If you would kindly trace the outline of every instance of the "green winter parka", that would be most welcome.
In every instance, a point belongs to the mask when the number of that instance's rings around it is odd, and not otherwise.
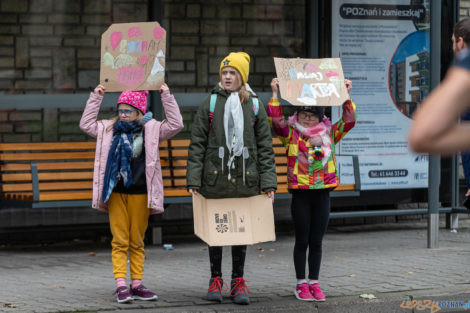
[[[229,181],[227,164],[229,156],[225,135],[223,122],[226,101],[230,94],[218,84],[200,106],[194,120],[192,127],[187,166],[187,188],[197,189],[205,198],[237,198],[258,195],[263,191],[277,190],[277,181],[271,131],[265,107],[260,101],[258,115],[255,116],[252,99],[253,95],[242,105],[244,120],[244,146],[248,148],[249,158],[245,160],[245,182],[243,182],[243,155],[236,157],[234,162],[235,168],[230,169],[231,177]],[[217,93],[217,100],[213,114],[212,125],[210,125],[210,99],[212,93]],[[219,157],[219,146],[224,148],[223,159]]]

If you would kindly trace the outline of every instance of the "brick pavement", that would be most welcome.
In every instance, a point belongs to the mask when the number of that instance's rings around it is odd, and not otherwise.
[[[228,298],[221,304],[212,304],[203,299],[208,284],[209,268],[207,247],[198,240],[188,240],[174,243],[176,250],[166,251],[159,247],[148,247],[144,284],[158,293],[160,299],[156,302],[137,301],[130,305],[118,305],[112,295],[114,288],[109,248],[107,244],[99,246],[79,243],[61,244],[45,247],[30,247],[0,248],[0,276],[3,284],[0,290],[0,312],[43,312],[108,311],[127,309],[140,312],[146,309],[173,312],[263,311],[267,312],[310,311],[336,307],[345,301],[366,306],[367,300],[359,299],[358,294],[373,293],[380,299],[390,299],[396,302],[408,299],[408,295],[435,296],[442,300],[454,295],[470,291],[470,220],[461,221],[459,232],[454,234],[441,227],[439,249],[426,249],[426,223],[409,223],[354,226],[329,229],[324,242],[324,254],[320,282],[328,299],[326,303],[317,305],[296,301],[292,293],[295,281],[292,252],[294,238],[290,235],[281,235],[276,242],[254,245],[248,249],[245,277],[249,282],[253,304],[247,307],[239,307],[232,304]],[[224,250],[223,272],[227,278],[230,274],[231,262],[229,248]],[[462,296],[462,302],[470,300],[469,296]],[[403,308],[402,312],[412,312]],[[97,253],[93,257],[90,252]]]

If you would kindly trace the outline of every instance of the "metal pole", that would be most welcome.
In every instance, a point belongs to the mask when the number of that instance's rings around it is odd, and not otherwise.
[[[157,21],[161,26],[163,17],[163,5],[162,0],[150,0],[148,6],[149,17],[149,21]],[[161,120],[163,118],[162,111],[163,107],[162,106],[160,95],[158,91],[149,91],[149,105],[150,109],[154,115],[157,120]]]
[[[428,197],[428,215],[427,248],[438,248],[439,217],[439,195],[440,173],[440,157],[431,155],[429,159]],[[434,88],[440,84],[440,53],[441,31],[441,1],[431,0],[431,17],[430,40],[431,67],[430,71],[431,77],[431,87]]]
[[[454,209],[458,207],[459,203],[459,187],[458,164],[458,155],[453,154],[452,158],[451,177],[451,205],[452,209]],[[458,219],[459,217],[457,213],[451,213],[450,216],[450,227],[452,232],[457,232],[458,226]]]
[[[454,154],[452,158],[452,199],[451,206],[453,210],[459,206],[459,190],[460,186],[459,181],[459,154]],[[453,25],[455,25],[459,19],[460,11],[459,5],[460,1],[456,0],[452,0],[452,5],[454,9],[453,16]],[[459,216],[456,212],[450,215],[450,227],[452,232],[457,232],[458,226]]]
[[[306,1],[306,13],[305,11],[306,17],[306,40],[307,58],[319,58],[319,43],[318,41],[319,37],[319,33],[318,29],[319,25],[319,1]]]

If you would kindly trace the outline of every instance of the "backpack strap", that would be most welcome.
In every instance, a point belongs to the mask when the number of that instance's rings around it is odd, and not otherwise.
[[[212,127],[212,124],[214,112],[217,100],[217,93],[212,93],[210,98],[210,102],[209,121],[210,125],[209,129],[213,128]],[[258,113],[259,111],[259,101],[258,97],[252,96],[253,108],[253,109],[255,116],[255,121],[256,123]]]
[[[259,110],[259,102],[258,97],[254,97],[253,95],[252,99],[253,105],[253,110],[255,115],[255,119],[257,117]]]
[[[216,93],[212,93],[210,99],[210,103],[209,120],[209,133],[212,126],[212,124],[215,107],[217,99],[217,95]]]
[[[213,113],[214,112],[217,99],[217,93],[213,93],[212,95],[211,93],[210,104],[210,113]]]

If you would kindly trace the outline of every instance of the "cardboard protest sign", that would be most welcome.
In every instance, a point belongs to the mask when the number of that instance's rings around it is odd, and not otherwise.
[[[261,242],[271,241],[275,241],[274,218],[272,200],[265,195],[261,195],[245,198],[206,199],[201,194],[193,195],[193,204],[194,224],[195,234],[210,246],[250,245]]]
[[[100,84],[106,87],[106,91],[143,90],[158,90],[164,82],[165,66],[166,40],[166,31],[160,26],[158,22],[148,22],[146,23],[129,23],[113,24],[103,33],[101,41],[101,55]]]
[[[339,58],[309,59],[292,58],[288,59],[284,58],[274,58],[274,61],[280,89],[281,97],[290,103],[295,106],[338,106],[343,104],[349,97],[347,90],[344,83],[344,76],[340,60]]]

